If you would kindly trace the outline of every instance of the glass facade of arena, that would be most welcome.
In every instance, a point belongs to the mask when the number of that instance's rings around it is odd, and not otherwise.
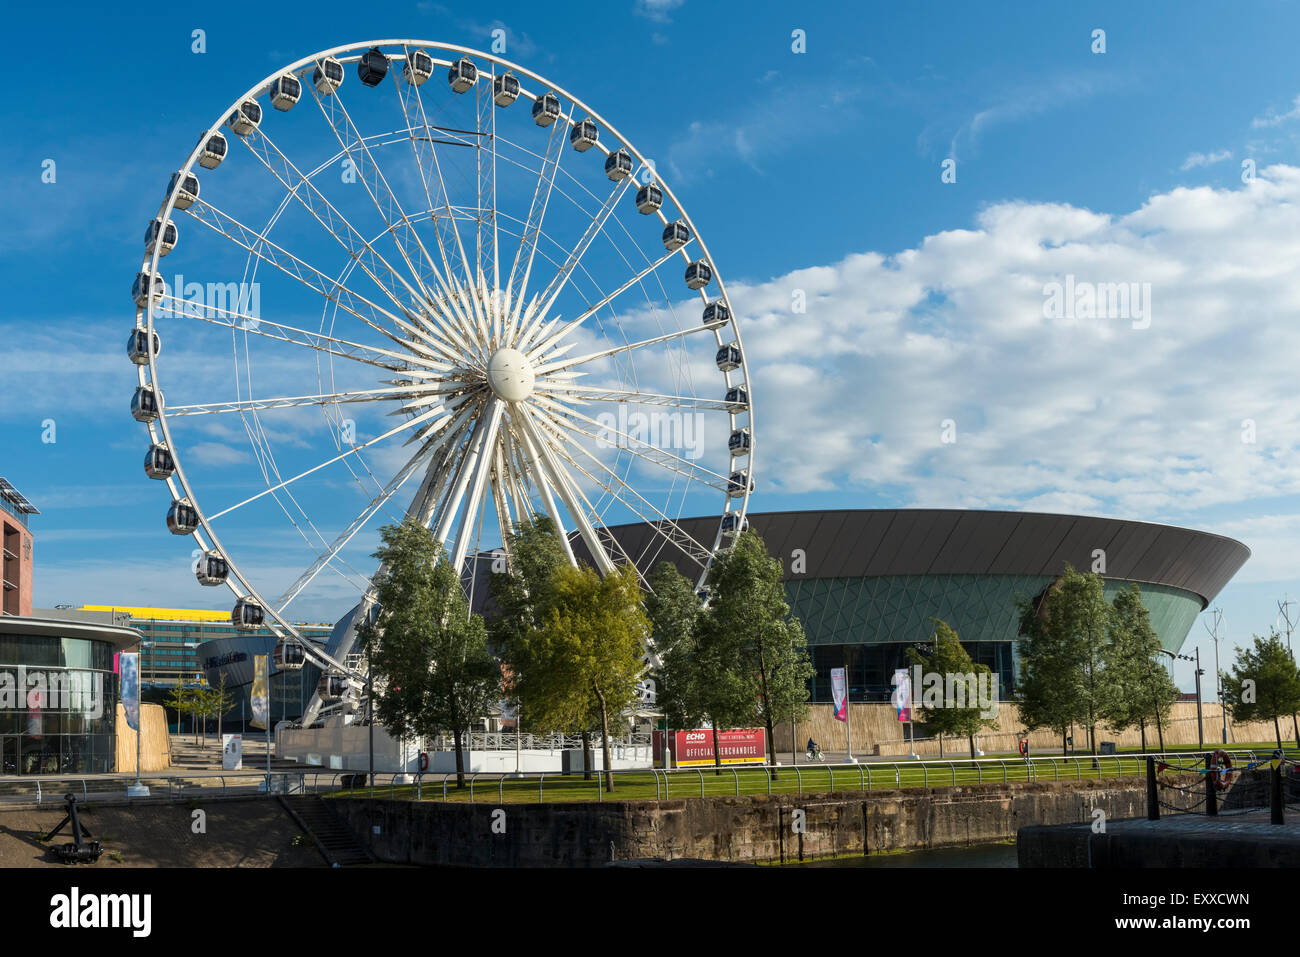
[[[893,671],[907,666],[906,648],[929,641],[937,618],[952,626],[975,663],[988,665],[1000,681],[999,697],[1013,697],[1017,664],[1018,599],[1036,597],[1055,580],[1047,576],[985,575],[911,575],[853,578],[788,579],[785,584],[793,615],[799,618],[805,630],[815,671],[811,684],[811,701],[831,702],[830,669],[846,667],[851,701],[885,701],[890,699]],[[1168,586],[1138,583],[1152,623],[1165,649],[1177,652],[1203,606],[1199,596]],[[1107,579],[1104,594],[1108,602],[1130,582]]]
[[[0,775],[66,774],[111,772],[115,761],[115,718],[119,687],[114,669],[114,645],[108,641],[19,633],[0,634]]]

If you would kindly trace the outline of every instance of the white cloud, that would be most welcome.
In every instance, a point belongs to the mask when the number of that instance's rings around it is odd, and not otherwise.
[[[1251,124],[1252,128],[1268,128],[1277,126],[1291,119],[1300,117],[1300,94],[1292,100],[1292,109],[1284,113],[1279,113],[1270,108],[1266,113],[1253,119]]]
[[[670,13],[683,5],[684,0],[636,0],[634,7],[635,14],[660,23],[670,22]]]
[[[1210,166],[1231,158],[1233,154],[1231,150],[1224,149],[1206,154],[1196,152],[1189,154],[1179,169],[1185,171],[1195,168]]]
[[[1294,402],[1293,358],[1299,349],[1300,168],[1273,165],[1241,189],[1181,188],[1153,196],[1138,209],[1116,217],[1060,204],[1005,202],[986,208],[973,229],[947,230],[893,255],[868,252],[757,284],[730,283],[753,378],[761,489],[798,494],[836,489],[883,493],[900,505],[1050,509],[1199,524],[1198,511],[1248,516],[1276,497],[1300,494],[1300,410]],[[1046,319],[1044,287],[1068,276],[1080,283],[1150,283],[1151,322],[1147,329],[1121,319]],[[1300,533],[1300,521],[1278,531],[1289,543],[1259,565],[1289,560]],[[807,293],[807,314],[790,314],[791,294],[797,287]],[[957,442],[943,443],[940,422],[955,419]],[[1246,419],[1254,423],[1256,442],[1242,442]]]

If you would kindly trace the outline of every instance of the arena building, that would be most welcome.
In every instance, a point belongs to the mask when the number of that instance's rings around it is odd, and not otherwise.
[[[781,563],[789,604],[804,626],[815,669],[811,690],[813,702],[830,702],[830,669],[846,667],[851,701],[888,701],[894,669],[906,666],[905,648],[930,638],[935,617],[952,626],[975,662],[988,665],[1000,680],[1000,696],[1013,695],[1017,668],[1018,599],[1036,599],[1067,566],[1103,574],[1107,601],[1130,583],[1138,583],[1153,626],[1167,651],[1177,652],[1199,614],[1250,557],[1249,548],[1233,539],[1180,527],[1114,519],[1028,512],[932,509],[873,509],[869,510],[819,510],[749,514],[749,523]],[[613,553],[628,556],[644,571],[668,559],[693,581],[700,568],[642,523],[607,528],[616,543]],[[711,541],[719,520],[710,517],[677,521],[682,532],[701,541]],[[585,552],[575,539],[575,552]]]

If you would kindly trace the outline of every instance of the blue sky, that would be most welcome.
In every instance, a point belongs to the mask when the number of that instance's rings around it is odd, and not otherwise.
[[[5,19],[32,49],[63,52],[39,69],[9,71],[0,176],[4,212],[0,333],[7,345],[0,415],[4,474],[39,505],[36,603],[227,604],[187,582],[188,544],[161,529],[166,496],[140,473],[144,433],[125,413],[135,376],[121,349],[133,317],[127,291],[140,259],[140,233],[195,138],[238,94],[279,67],[322,48],[373,38],[413,37],[484,48],[504,29],[507,56],[583,97],[656,164],[704,236],[741,316],[763,452],[753,510],[876,505],[1020,508],[1103,514],[1188,525],[1241,538],[1256,554],[1219,599],[1233,641],[1270,627],[1282,594],[1300,595],[1292,558],[1300,544],[1300,460],[1292,374],[1300,290],[1293,265],[1300,250],[1300,81],[1292,48],[1300,15],[1292,4],[1255,3],[1248,17],[1214,4],[808,4],[630,1],[594,4],[312,4],[137,5],[129,18],[112,9],[16,8]],[[1069,275],[1084,283],[1150,283],[1150,327],[1110,318],[1059,324],[1044,315],[1044,284]],[[282,588],[293,559],[248,528],[246,561]],[[181,354],[196,380],[230,361],[194,339]],[[249,464],[208,456],[217,488]],[[1185,649],[1212,650],[1199,621]],[[327,615],[340,600],[328,595],[302,615]],[[941,421],[954,420],[957,442],[940,441]],[[205,30],[206,53],[192,53],[192,30]],[[53,159],[57,181],[42,183],[42,161]],[[956,160],[956,183],[940,180],[947,159]],[[793,30],[804,31],[807,52],[792,51]],[[41,441],[46,419],[56,423],[56,442]],[[1096,29],[1105,30],[1105,53],[1092,52]],[[791,311],[795,293],[807,297],[807,313]]]

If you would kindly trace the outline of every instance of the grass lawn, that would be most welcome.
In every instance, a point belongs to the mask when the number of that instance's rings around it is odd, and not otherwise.
[[[691,797],[780,793],[832,792],[985,783],[1097,779],[1145,775],[1145,759],[1121,756],[1098,756],[1095,767],[1090,756],[1034,756],[1031,769],[1017,756],[1000,761],[986,758],[973,765],[969,758],[922,763],[903,760],[896,765],[876,762],[853,766],[785,767],[774,769],[724,767],[719,775],[711,768],[653,772],[649,771],[615,772],[615,793],[604,791],[602,775],[585,781],[581,774],[533,776],[517,778],[480,774],[461,791],[456,788],[454,775],[447,778],[445,794],[446,801],[485,803],[553,803],[577,801],[678,799]],[[374,797],[404,800],[417,800],[416,785],[393,786],[380,782],[374,787]],[[426,776],[421,791],[424,800],[444,800],[443,778]],[[361,787],[352,791],[340,790],[324,796],[368,797],[371,788]],[[1271,752],[1272,746],[1254,749],[1266,753]]]

